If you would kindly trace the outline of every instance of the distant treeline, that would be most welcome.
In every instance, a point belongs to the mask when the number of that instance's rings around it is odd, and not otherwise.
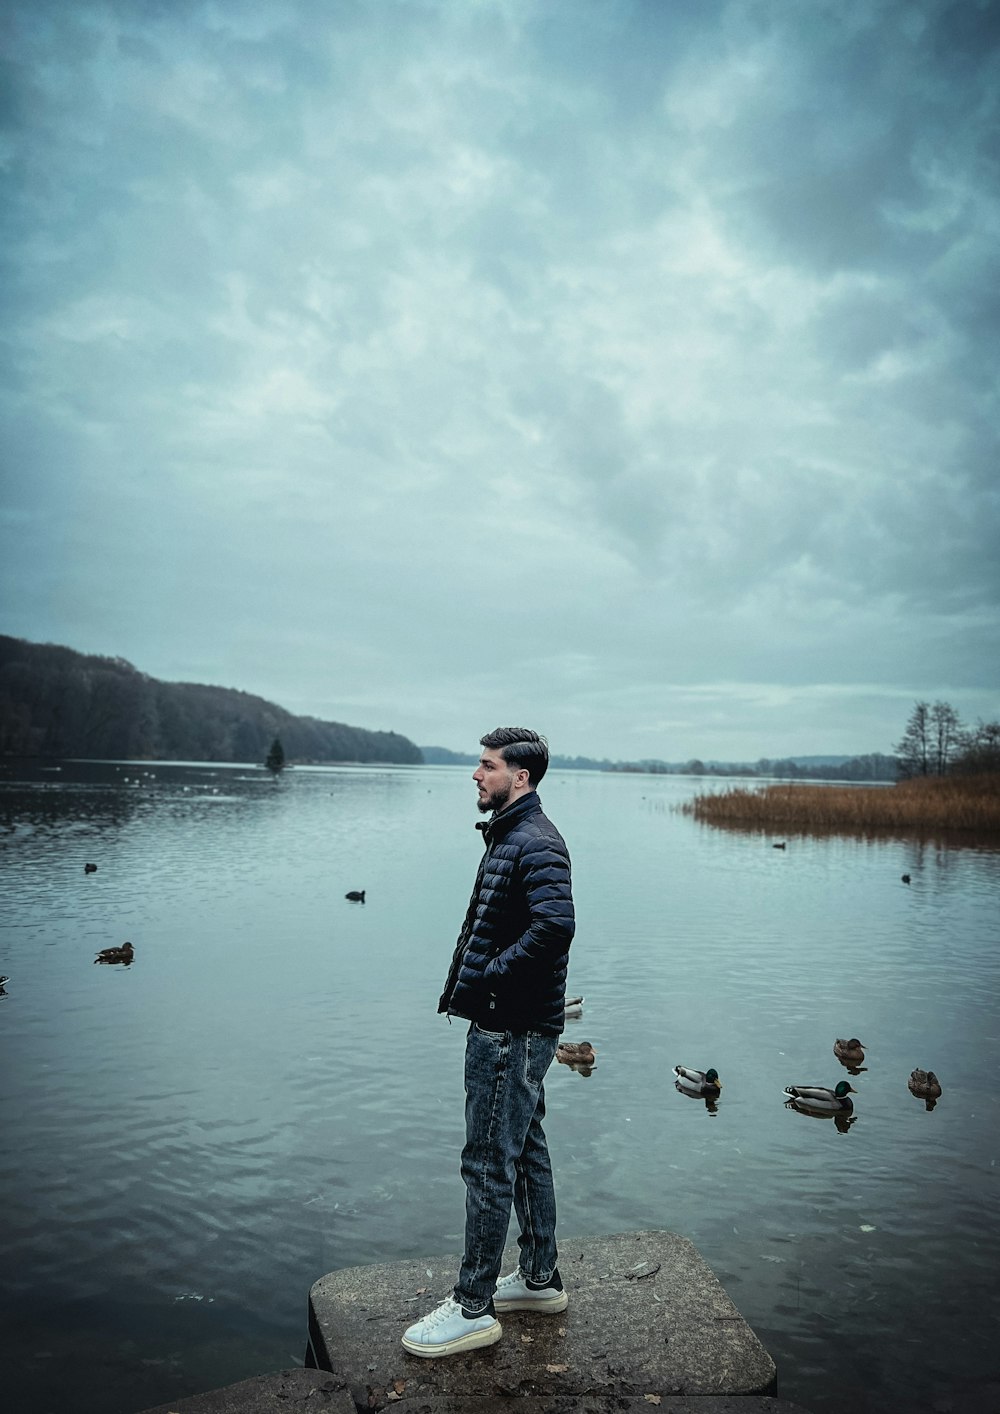
[[[843,781],[859,782],[870,781],[895,781],[900,773],[899,762],[896,757],[878,753],[871,753],[856,757],[831,757],[761,758],[751,763],[690,760],[684,763],[645,762],[619,764],[610,769],[622,771],[642,771],[657,774],[675,774],[728,777],[735,776],[802,780]]]
[[[433,765],[449,765],[476,766],[479,760],[478,754],[458,752],[439,746],[422,746],[421,750],[425,763]],[[599,761],[584,757],[570,757],[553,755],[549,757],[551,768],[593,770],[615,770],[615,764],[608,760]]]
[[[550,764],[553,768],[591,770],[630,773],[757,777],[855,781],[893,781],[900,775],[899,761],[894,756],[872,753],[857,757],[819,756],[758,760],[752,763],[705,761],[697,759],[674,763],[653,759],[630,762],[615,762],[582,757],[551,756]],[[479,757],[468,753],[454,752],[442,747],[425,746],[420,749],[427,764],[475,765]]]
[[[105,759],[147,759],[263,762],[276,735],[280,737],[288,762],[380,762],[418,765],[422,760],[420,749],[404,736],[294,715],[277,705],[239,690],[196,684],[163,682],[144,674],[124,659],[85,655],[65,647],[34,644],[0,634],[0,754]]]

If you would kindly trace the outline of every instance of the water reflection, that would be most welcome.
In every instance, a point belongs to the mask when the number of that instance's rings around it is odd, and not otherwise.
[[[772,847],[785,850],[789,840],[797,845],[811,842],[850,839],[860,843],[907,846],[907,855],[915,862],[901,878],[903,883],[915,882],[917,874],[931,857],[938,863],[954,851],[976,850],[995,854],[998,840],[994,832],[943,826],[915,827],[904,826],[886,827],[805,824],[797,822],[785,825],[786,841]],[[700,830],[742,836],[765,844],[772,831],[765,825],[755,825],[737,820],[697,821]],[[683,807],[679,804],[672,808],[679,810]]]
[[[706,1110],[710,1115],[717,1115],[718,1111],[718,1103],[716,1099],[710,1096],[701,1096],[685,1088],[677,1081],[675,1081],[675,1089],[687,1098],[703,1103]]]
[[[805,1101],[793,1097],[785,1101],[785,1108],[804,1116],[824,1120],[832,1120],[838,1132],[846,1134],[858,1118],[857,1114],[840,1111],[833,1111],[827,1108],[817,1107],[811,1105]]]

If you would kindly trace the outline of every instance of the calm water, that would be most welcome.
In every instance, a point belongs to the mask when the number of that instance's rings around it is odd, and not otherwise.
[[[250,768],[67,764],[59,771],[0,770],[1,972],[11,976],[0,1004],[3,1242],[1,1342],[5,1390],[19,1414],[120,1414],[302,1361],[308,1286],[334,1267],[423,1256],[461,1247],[462,1030],[434,1013],[481,849],[467,769],[295,769],[276,781]],[[1000,851],[840,839],[772,841],[703,828],[670,808],[697,788],[689,779],[551,772],[540,794],[573,851],[579,922],[570,982],[588,1001],[567,1037],[591,1040],[600,1058],[591,1078],[554,1066],[547,1090],[563,1239],[662,1226],[694,1240],[779,1364],[779,1392],[817,1411],[992,1410],[1000,1403],[997,1041],[1000,1034]],[[849,1131],[784,1109],[783,1086],[846,1078],[831,1050],[834,1037],[857,1035],[870,1047]],[[672,1064],[719,1068],[725,1089],[716,1115],[673,1090]],[[938,1072],[945,1094],[931,1113],[905,1089],[915,1065]],[[136,949],[130,969],[93,966],[96,950],[131,939]],[[350,888],[366,888],[364,906],[344,901]]]

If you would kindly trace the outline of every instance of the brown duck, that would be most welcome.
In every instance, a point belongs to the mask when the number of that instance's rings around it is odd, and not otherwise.
[[[123,945],[100,950],[93,962],[101,964],[131,964],[134,954],[134,949],[131,941],[126,941]]]

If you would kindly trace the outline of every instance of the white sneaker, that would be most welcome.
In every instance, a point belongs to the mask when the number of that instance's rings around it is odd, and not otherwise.
[[[402,1346],[412,1354],[427,1358],[438,1358],[492,1344],[501,1338],[502,1328],[492,1311],[488,1310],[478,1315],[468,1315],[454,1297],[450,1297],[406,1330],[402,1337]]]
[[[519,1311],[535,1311],[547,1314],[553,1314],[565,1310],[568,1304],[568,1294],[564,1291],[557,1268],[548,1282],[542,1285],[533,1282],[518,1269],[499,1280],[494,1295],[494,1307],[498,1312]]]

